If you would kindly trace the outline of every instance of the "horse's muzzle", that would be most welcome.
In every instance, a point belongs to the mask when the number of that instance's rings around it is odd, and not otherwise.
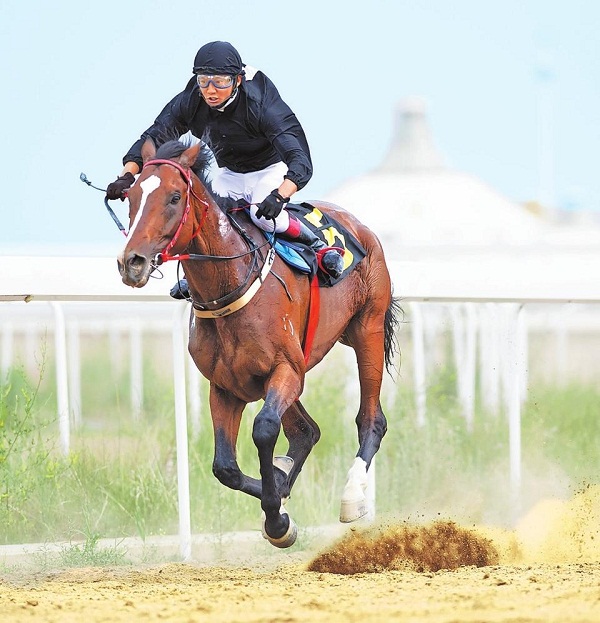
[[[121,255],[117,260],[119,272],[122,278],[123,283],[129,286],[139,288],[144,286],[147,282],[153,269],[150,258],[131,252],[125,255]]]

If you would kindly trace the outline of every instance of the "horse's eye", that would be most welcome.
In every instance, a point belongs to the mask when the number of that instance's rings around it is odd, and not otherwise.
[[[174,205],[178,203],[179,202],[181,198],[181,194],[179,192],[175,192],[171,198],[170,203]]]

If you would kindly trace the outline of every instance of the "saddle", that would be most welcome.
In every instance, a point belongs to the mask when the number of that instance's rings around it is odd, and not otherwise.
[[[339,278],[335,279],[322,271],[318,271],[318,264],[315,251],[311,248],[296,241],[291,241],[280,238],[275,239],[274,247],[276,252],[287,264],[301,272],[308,274],[310,278],[317,274],[320,287],[331,287],[346,277],[366,255],[366,251],[354,236],[344,227],[334,219],[308,203],[304,202],[300,204],[288,204],[285,208],[300,220],[328,246],[343,249],[344,270]],[[266,237],[271,235],[265,232]]]

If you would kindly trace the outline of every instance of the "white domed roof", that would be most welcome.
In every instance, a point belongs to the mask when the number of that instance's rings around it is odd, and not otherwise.
[[[342,206],[354,214],[379,236],[388,255],[394,257],[399,247],[436,245],[483,246],[528,244],[539,240],[546,226],[540,219],[517,204],[510,201],[473,176],[447,168],[435,146],[427,122],[423,100],[412,98],[400,103],[394,136],[388,155],[380,167],[372,172],[351,180],[331,193],[326,199]]]

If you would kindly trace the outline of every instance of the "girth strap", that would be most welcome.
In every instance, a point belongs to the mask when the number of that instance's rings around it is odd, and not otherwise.
[[[320,290],[318,276],[314,275],[311,281],[309,299],[308,321],[304,341],[303,349],[305,364],[308,365],[311,350],[319,319],[320,311]]]

